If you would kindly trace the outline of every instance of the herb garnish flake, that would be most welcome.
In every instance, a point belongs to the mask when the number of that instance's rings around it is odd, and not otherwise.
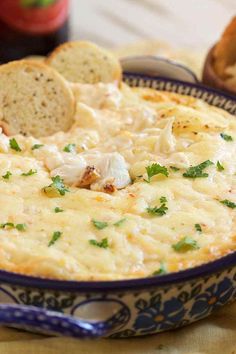
[[[18,224],[14,225],[14,223],[8,222],[6,223],[4,223],[0,225],[0,228],[4,229],[8,228],[6,229],[12,229],[14,228],[18,230],[19,231],[25,231],[26,229],[26,224],[22,223],[23,224]]]
[[[22,223],[24,224],[16,224],[15,228],[19,231],[25,231],[26,229],[26,224]]]
[[[170,169],[176,172],[180,170],[181,169],[174,166],[170,166]]]
[[[183,237],[180,241],[173,245],[172,246],[173,249],[177,252],[183,252],[183,253],[191,250],[195,250],[199,249],[198,242],[190,237],[186,236],[187,237]]]
[[[231,137],[230,135],[223,133],[220,134],[220,135],[222,139],[223,139],[228,142],[231,141],[233,141],[232,135]]]
[[[3,179],[9,180],[10,176],[12,176],[12,173],[9,171],[7,171],[5,175],[2,176]]]
[[[76,151],[76,144],[71,144],[71,143],[67,145],[66,145],[63,150],[65,152],[71,153]]]
[[[51,197],[64,196],[66,192],[69,192],[69,189],[66,188],[63,181],[60,176],[56,175],[58,176],[52,177],[52,179],[53,183],[48,186],[43,188],[44,193],[47,194],[48,197]]]
[[[48,247],[53,246],[51,245],[55,244],[56,241],[62,236],[62,232],[58,231],[55,231],[53,234],[51,239],[49,243],[48,242]]]
[[[25,176],[31,176],[37,173],[37,170],[30,169],[27,173],[23,173],[20,175]]]
[[[121,225],[128,219],[125,218],[121,219],[114,223],[113,225],[117,227],[121,226]]]
[[[10,222],[5,222],[7,223],[0,224],[0,228],[4,228],[2,229],[9,228],[13,228],[16,226],[14,224]]]
[[[40,148],[44,146],[43,144],[34,144],[31,149],[31,150],[35,150]]]
[[[187,169],[185,173],[183,173],[183,177],[190,178],[204,178],[209,176],[209,174],[204,172],[203,171],[203,170],[211,165],[213,165],[213,162],[209,160],[207,160],[196,166],[193,166]]]
[[[146,209],[149,214],[162,216],[166,214],[166,212],[168,209],[168,207],[166,207],[166,204],[163,204],[159,207],[155,206],[153,207],[149,207]]]
[[[59,207],[55,207],[54,212],[57,213],[64,212],[64,210]]]
[[[22,151],[15,138],[11,138],[9,142],[10,148],[18,152]]]
[[[220,161],[217,161],[217,165],[215,166],[217,166],[217,170],[221,172],[222,170],[223,172],[224,168],[222,164],[221,165]]]
[[[108,240],[107,238],[104,238],[99,242],[93,239],[89,240],[89,243],[94,246],[96,246],[100,248],[104,248],[105,249],[109,247]]]
[[[146,167],[146,170],[148,178],[147,180],[145,179],[146,182],[150,183],[152,177],[156,175],[161,174],[166,175],[164,176],[168,177],[169,173],[166,167],[156,163],[154,163],[151,165]]]
[[[101,230],[107,227],[109,225],[107,224],[109,223],[100,221],[93,219],[92,218],[92,222],[95,227],[100,230]]]
[[[196,231],[200,232],[201,234],[202,230],[201,225],[197,223],[196,225],[195,223],[195,227]]]
[[[160,265],[159,269],[153,272],[152,275],[152,276],[163,275],[167,273],[167,271],[166,266],[164,262],[161,262]]]
[[[233,202],[227,199],[223,200],[221,200],[220,203],[221,203],[228,207],[232,209],[236,208],[236,203]]]

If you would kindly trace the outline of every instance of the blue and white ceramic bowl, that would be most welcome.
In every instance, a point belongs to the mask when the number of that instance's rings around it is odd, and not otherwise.
[[[174,60],[165,58],[160,56],[129,56],[121,59],[121,64],[124,72],[134,73],[138,73],[143,75],[152,76],[160,76],[177,80],[179,80],[191,83],[197,83],[198,80],[194,72],[189,68],[183,64],[179,63]]]
[[[44,279],[26,276],[0,271],[0,324],[16,327],[48,334],[64,335],[82,338],[102,337],[119,338],[151,334],[184,326],[209,315],[216,309],[236,299],[236,252],[220,259],[201,266],[176,273],[136,280],[87,282],[76,282]],[[212,105],[216,106],[236,115],[236,97],[231,97],[198,85],[168,79],[156,78],[134,74],[126,74],[124,80],[131,86],[151,87],[157,89],[189,95],[200,98]]]

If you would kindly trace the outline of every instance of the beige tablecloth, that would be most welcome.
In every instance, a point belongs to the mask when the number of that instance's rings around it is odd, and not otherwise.
[[[0,354],[204,354],[236,354],[236,302],[218,310],[215,314],[206,319],[181,329],[160,334],[149,336],[123,340],[117,339],[110,340],[106,339],[100,340],[79,340],[67,338],[63,338],[47,337],[6,328],[0,328]]]

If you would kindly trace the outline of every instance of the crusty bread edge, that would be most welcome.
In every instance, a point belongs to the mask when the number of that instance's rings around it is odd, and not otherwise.
[[[67,47],[72,48],[77,45],[80,44],[80,46],[85,48],[88,47],[92,47],[96,49],[100,49],[103,51],[118,64],[115,73],[114,82],[118,82],[119,86],[122,80],[122,68],[120,63],[117,57],[110,51],[105,48],[101,47],[100,47],[94,43],[89,41],[70,41],[62,44],[55,48],[44,61],[47,65],[51,66],[51,63],[53,60],[57,55],[59,53]]]
[[[33,65],[35,67],[37,67],[51,73],[57,77],[66,88],[68,90],[68,94],[70,95],[72,99],[74,99],[72,91],[68,82],[59,72],[52,67],[48,65],[43,61],[36,60],[30,59],[20,59],[22,60],[17,60],[9,62],[5,64],[0,65],[0,73],[5,70],[6,66],[7,68],[12,67],[18,67],[23,66],[21,67]]]
[[[228,66],[230,61],[232,62],[233,61],[228,58],[232,57],[232,53],[234,54],[234,48],[231,44],[236,38],[236,16],[234,16],[228,24],[225,29],[220,39],[215,46],[213,52],[213,63],[214,69],[217,75],[222,79],[223,79],[227,78],[227,74],[225,72],[226,67]],[[233,55],[234,59],[236,57]]]
[[[32,65],[41,69],[43,68],[45,71],[53,73],[67,88],[70,92],[73,97],[73,95],[71,91],[69,83],[65,79],[60,73],[52,67],[48,65],[43,61],[31,59],[20,59],[22,60],[17,60],[9,62],[5,64],[0,65],[0,72],[6,68],[7,67],[23,66],[25,65],[29,66]]]
[[[4,72],[6,68],[13,68],[17,67],[18,68],[27,66],[30,67],[31,65],[35,68],[45,69],[45,73],[50,73],[50,75],[54,75],[61,83],[71,102],[71,108],[72,106],[71,112],[72,116],[75,116],[76,106],[76,102],[75,97],[69,83],[68,82],[61,74],[57,72],[54,68],[47,65],[43,62],[35,60],[27,60],[23,59],[21,60],[11,61],[11,62],[4,64],[0,65],[0,76],[2,71],[3,72]],[[10,133],[10,127],[7,129],[6,125],[3,129],[5,128],[6,131]],[[2,125],[1,123],[0,126]]]

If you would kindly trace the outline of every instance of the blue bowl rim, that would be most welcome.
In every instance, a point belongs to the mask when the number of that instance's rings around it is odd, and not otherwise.
[[[184,81],[168,78],[164,77],[160,75],[156,76],[147,75],[125,71],[123,74],[124,79],[125,78],[134,78],[141,79],[149,81],[149,80],[169,82],[174,84],[188,86],[192,88],[195,88],[200,89],[206,92],[215,94],[219,96],[228,100],[234,101],[236,104],[236,96],[232,93],[226,92],[219,89],[213,88],[206,85],[202,83],[196,82],[197,83],[192,83]],[[182,64],[177,64],[180,65]]]
[[[164,286],[179,285],[187,281],[193,281],[198,278],[209,277],[213,274],[218,274],[220,271],[236,267],[236,251],[220,258],[193,268],[188,269],[159,276],[153,276],[145,278],[141,278],[122,280],[100,281],[75,281],[54,279],[30,276],[12,272],[0,270],[0,283],[6,283],[12,286],[17,286],[35,288],[49,290],[83,293],[101,293],[125,291],[136,291],[144,289],[161,288]],[[219,90],[213,89],[201,84],[184,82],[184,81],[170,79],[159,76],[151,76],[140,74],[124,72],[124,77],[131,78],[137,78],[154,81],[163,81],[200,89],[210,93],[216,94],[228,100],[233,100],[236,104],[236,96],[225,93]]]
[[[120,59],[121,63],[126,60],[139,60],[152,59],[152,60],[165,62],[174,66],[178,67],[189,73],[195,81],[195,83],[199,83],[199,80],[194,72],[188,67],[184,64],[177,61],[173,59],[166,58],[159,55],[156,56],[152,55],[130,55],[132,56],[128,56],[122,57]],[[123,74],[132,74],[136,75],[138,74],[126,72]],[[139,74],[137,75],[147,76],[149,75]],[[155,77],[153,76],[152,76],[153,78]],[[160,77],[162,76],[157,76]]]

